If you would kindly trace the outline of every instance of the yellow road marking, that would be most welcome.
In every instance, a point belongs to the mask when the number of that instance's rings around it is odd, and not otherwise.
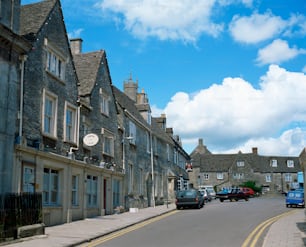
[[[265,229],[279,219],[286,216],[296,212],[296,210],[292,210],[288,212],[286,212],[284,213],[271,218],[263,222],[256,227],[246,239],[242,245],[242,247],[254,247],[258,241],[258,240],[262,234]]]
[[[174,210],[156,217],[152,218],[128,227],[123,229],[106,235],[101,237],[101,238],[94,240],[92,242],[81,245],[83,247],[93,247],[108,241],[112,239],[116,238],[125,234],[143,227],[147,225],[160,220],[178,212],[179,211]]]

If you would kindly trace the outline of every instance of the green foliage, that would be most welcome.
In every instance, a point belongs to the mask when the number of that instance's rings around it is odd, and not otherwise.
[[[243,187],[247,187],[253,189],[256,194],[257,192],[260,193],[262,192],[262,188],[260,186],[256,186],[256,182],[254,181],[247,181],[243,183],[239,186]]]

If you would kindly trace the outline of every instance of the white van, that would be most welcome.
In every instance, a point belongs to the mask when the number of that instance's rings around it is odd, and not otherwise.
[[[216,197],[216,193],[213,186],[211,185],[201,185],[200,184],[199,189],[205,189],[209,192],[213,199],[217,198]]]

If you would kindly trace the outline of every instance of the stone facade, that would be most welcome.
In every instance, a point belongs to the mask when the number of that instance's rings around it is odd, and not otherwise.
[[[193,165],[193,171],[190,175],[190,180],[196,187],[200,185],[213,185],[216,190],[220,190],[224,187],[240,186],[243,183],[249,181],[255,181],[257,186],[261,186],[264,192],[285,192],[293,188],[296,186],[297,178],[297,174],[302,168],[298,157],[284,156],[263,156],[258,154],[258,149],[254,147],[251,153],[223,154],[212,154],[203,143],[201,138],[198,145],[191,154]]]

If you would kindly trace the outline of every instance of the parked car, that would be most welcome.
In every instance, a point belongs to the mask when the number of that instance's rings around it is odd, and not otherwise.
[[[246,195],[250,197],[254,197],[255,193],[253,189],[252,188],[244,187],[243,186],[242,190]]]
[[[177,192],[176,195],[176,207],[177,209],[186,208],[197,208],[199,209],[203,207],[205,203],[204,200],[204,198],[200,191],[195,189],[189,189],[187,190],[182,190]]]
[[[216,197],[216,193],[213,186],[211,185],[200,185],[199,187],[200,191],[202,189],[206,189],[206,191],[208,191],[212,198],[215,199]]]
[[[232,188],[230,192],[226,192],[228,191],[226,190],[221,191],[216,194],[216,198],[218,198],[222,203],[225,200],[235,201],[242,200],[248,201],[249,200],[249,196],[245,194],[241,188]]]
[[[212,197],[208,190],[204,189],[199,189],[200,192],[204,198],[204,201],[207,202],[211,202],[212,198]]]
[[[288,192],[286,198],[286,207],[293,207],[291,206],[300,207],[305,207],[304,194],[304,190],[292,190]]]

